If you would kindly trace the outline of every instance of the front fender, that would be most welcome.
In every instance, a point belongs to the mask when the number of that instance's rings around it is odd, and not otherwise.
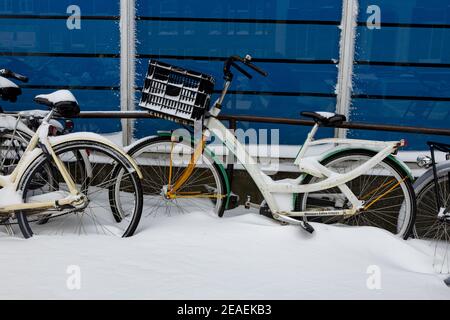
[[[82,133],[75,133],[54,137],[49,137],[50,144],[54,147],[58,147],[60,145],[64,143],[83,140],[86,141],[99,142],[108,146],[115,150],[128,160],[132,166],[132,168],[138,175],[140,179],[143,179],[143,175],[139,167],[133,158],[128,155],[123,149],[112,142],[106,138],[98,134],[92,133],[80,132]]]

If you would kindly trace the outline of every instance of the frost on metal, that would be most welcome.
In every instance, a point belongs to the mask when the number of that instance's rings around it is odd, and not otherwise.
[[[135,63],[136,33],[135,12],[136,14],[135,0],[122,0],[120,3],[120,50],[121,56],[120,69],[120,93],[121,111],[131,111],[135,109]],[[132,119],[122,119],[123,144],[128,145],[132,139],[134,128]]]
[[[351,102],[351,96],[353,88],[353,69],[355,50],[357,23],[357,18],[359,10],[358,1],[356,0],[343,0],[343,9],[341,25],[338,27],[341,29],[340,48],[340,61],[338,67],[338,79],[336,87],[337,101],[336,109],[338,113],[343,114],[349,117],[349,113]],[[346,129],[337,129],[337,137],[346,137]]]

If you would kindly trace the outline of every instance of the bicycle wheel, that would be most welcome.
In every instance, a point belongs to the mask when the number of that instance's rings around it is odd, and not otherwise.
[[[18,131],[14,132],[10,130],[5,130],[7,131],[0,132],[0,174],[5,175],[11,174],[18,163],[24,152],[31,138],[28,134]]]
[[[433,179],[429,181],[426,185],[421,188],[417,195],[417,215],[414,230],[414,236],[419,239],[429,241],[434,248],[434,266],[438,272],[445,273],[450,272],[450,215],[446,215],[442,209],[447,210],[450,206],[450,185],[449,172],[438,172],[438,185],[442,208],[438,208],[436,200],[435,183]]]
[[[169,198],[165,195],[171,178],[172,183],[178,179],[187,166],[194,151],[193,145],[187,141],[172,142],[170,136],[162,136],[160,137],[150,138],[134,146],[129,153],[139,165],[144,175],[143,184],[146,209],[144,215],[148,216],[161,214],[170,215],[174,213],[205,212],[213,212],[221,217],[225,209],[226,201],[226,191],[225,182],[219,167],[211,157],[204,152],[200,158],[198,163],[190,176],[177,193],[175,198]],[[172,173],[170,177],[171,165],[172,163]]]
[[[416,208],[415,196],[411,181],[395,161],[388,158],[377,165],[366,174],[347,183],[347,185],[359,199],[364,201],[366,208],[355,215],[350,217],[339,216],[331,217],[322,216],[311,220],[326,223],[339,223],[354,226],[370,226],[384,229],[405,239],[409,237],[414,223]],[[351,204],[337,187],[326,190],[298,195],[296,210],[305,211],[338,210],[351,208]],[[376,153],[366,150],[349,150],[337,154],[325,160],[322,164],[331,170],[341,174],[351,171],[371,159]],[[316,183],[324,179],[309,176],[304,179],[304,184]]]
[[[132,166],[129,161],[113,148],[100,142],[86,141],[65,142],[55,148],[55,152],[65,165],[80,192],[84,194],[87,200],[84,206],[76,208],[71,206],[43,211],[25,211],[17,213],[18,224],[25,238],[28,238],[35,234],[44,235],[71,235],[90,234],[113,235],[121,237],[132,236],[138,225],[142,211],[142,188],[138,174],[132,170]],[[23,199],[25,203],[57,200],[63,198],[69,194],[68,188],[54,162],[43,155],[34,161],[19,182],[19,188],[23,193]],[[109,197],[109,188],[112,184],[119,190],[115,194],[119,199],[114,199],[115,203],[120,203],[122,210],[128,214],[117,219],[111,211],[111,201]],[[112,175],[114,168],[118,168],[123,173],[118,177]],[[41,174],[51,167],[56,174],[45,175]],[[85,155],[81,166],[79,157]]]

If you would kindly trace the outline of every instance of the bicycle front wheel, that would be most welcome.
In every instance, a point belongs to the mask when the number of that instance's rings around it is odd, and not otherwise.
[[[62,160],[77,188],[85,197],[84,205],[80,207],[69,206],[41,211],[25,211],[17,213],[17,218],[21,231],[26,239],[35,234],[44,235],[74,235],[89,234],[112,235],[122,237],[132,236],[138,225],[142,211],[142,188],[139,176],[132,168],[128,159],[115,149],[101,142],[87,141],[74,141],[63,143],[55,148],[56,155]],[[23,199],[25,203],[54,201],[63,199],[69,195],[69,189],[55,163],[50,159],[43,155],[33,162],[20,180],[19,187],[23,194]],[[111,186],[117,191],[113,194],[115,198],[111,200],[109,191]],[[112,207],[120,203],[120,210],[112,211]],[[51,174],[44,174],[52,167]],[[118,176],[111,174],[114,172],[121,172]],[[121,216],[117,216],[118,212],[125,213]]]
[[[167,197],[167,190],[182,174],[188,165],[194,150],[192,143],[181,138],[175,142],[171,140],[171,135],[146,139],[129,150],[129,155],[133,157],[140,167],[144,176],[143,183],[145,207],[144,216],[169,215],[180,213],[201,212],[210,212],[221,217],[225,209],[227,192],[224,179],[220,169],[212,157],[204,152],[187,180],[172,198]]]
[[[415,194],[409,177],[399,165],[393,160],[386,158],[367,173],[347,183],[349,187],[359,200],[365,201],[365,208],[355,215],[350,217],[341,216],[312,218],[311,220],[330,224],[337,223],[355,226],[370,226],[384,229],[405,239],[409,237],[415,220],[416,208]],[[351,204],[337,187],[326,190],[299,195],[297,203],[297,210],[304,211],[340,210],[351,208]],[[331,170],[340,174],[344,174],[351,171],[367,162],[374,156],[375,152],[364,150],[349,150],[337,154],[325,160],[322,164]],[[309,176],[303,180],[305,184],[318,182],[323,179]]]

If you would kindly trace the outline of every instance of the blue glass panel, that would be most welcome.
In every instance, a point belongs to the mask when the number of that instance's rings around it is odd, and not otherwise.
[[[441,24],[450,24],[450,3],[445,0],[360,0],[359,3],[360,10],[359,21],[366,21],[368,17],[367,8],[372,5],[378,5],[381,10],[381,16],[382,22],[405,23]]]
[[[108,91],[104,90],[100,91],[90,90],[72,90],[80,105],[82,111],[106,111],[110,110],[115,111],[120,111],[120,102],[119,93],[115,91]],[[100,133],[104,133],[117,132],[121,130],[120,120],[106,119],[77,119],[75,122],[75,127],[76,131],[86,131]],[[2,101],[0,101],[0,104],[5,111],[17,111],[35,109],[41,109],[45,110],[45,106],[39,105],[33,102],[34,97],[39,94],[44,94],[52,92],[52,90],[47,90],[23,89],[23,95],[19,97],[17,102],[13,104]]]
[[[220,0],[201,1],[197,0],[137,0],[137,13],[141,16],[166,17],[222,18],[247,19],[263,19],[316,20],[325,20],[340,21],[342,9],[342,2],[338,0],[323,0],[309,1],[287,0],[267,0],[263,1],[245,0],[230,0],[226,1]]]
[[[360,139],[376,140],[383,141],[399,141],[404,138],[407,142],[407,146],[400,150],[419,151],[428,151],[427,141],[433,141],[445,143],[450,144],[450,140],[449,137],[441,136],[419,134],[401,133],[381,131],[371,131],[353,130],[349,130],[348,136],[349,138]]]
[[[399,100],[382,100],[360,99],[354,99],[351,114],[351,121],[375,123],[406,126],[412,126],[436,128],[448,128],[450,121],[450,102],[421,101]],[[409,148],[415,150],[426,149],[425,142],[435,137],[424,135],[408,135],[401,133],[358,131],[351,130],[350,137],[371,139],[394,140],[406,137],[410,143]]]
[[[326,93],[334,93],[337,77],[337,69],[335,65],[288,64],[284,63],[255,63],[268,72],[269,76],[265,78],[253,72],[254,78],[250,80],[236,71],[231,90],[257,91],[274,92],[303,92]],[[216,78],[216,90],[223,88],[223,62],[200,61],[184,60],[174,60],[164,59],[163,61],[170,64],[212,75]],[[137,71],[138,75],[136,82],[138,86],[142,86],[144,77],[147,71],[148,59],[140,59],[138,64]]]
[[[119,0],[115,1],[95,0],[31,0],[0,0],[0,14],[11,14],[18,15],[16,14],[38,15],[67,15],[67,8],[72,5],[76,5],[80,7],[81,11],[81,15],[113,15],[118,16],[120,11],[119,4]]]
[[[260,116],[268,116],[284,118],[300,119],[300,111],[335,111],[336,98],[300,97],[285,97],[262,95],[251,95],[229,94],[224,104],[222,114],[232,114]],[[280,129],[280,140],[282,144],[300,144],[310,128],[306,128],[300,126],[259,124],[255,123],[240,123],[239,126],[244,129],[249,127],[257,129],[260,128],[276,128]],[[136,133],[138,138],[150,135],[155,134],[157,130],[170,130],[176,127],[173,123],[165,120],[142,119],[137,121],[136,126]],[[332,136],[332,130],[323,129],[320,136]]]
[[[306,59],[318,60],[323,59],[337,59],[339,55],[338,47],[340,32],[337,26],[309,25],[288,25],[236,23],[208,23],[186,22],[139,21],[137,26],[139,43],[137,51],[140,54],[153,54],[191,56],[221,56],[225,57],[236,54],[243,55],[250,54],[256,58],[273,58]]]
[[[311,127],[304,126],[290,125],[268,124],[260,123],[238,122],[238,128],[245,130],[251,129],[256,130],[264,129],[273,130],[279,130],[279,140],[280,144],[289,145],[302,145]],[[138,119],[135,124],[136,134],[136,138],[141,138],[156,134],[158,130],[173,130],[179,127],[178,125],[168,121],[153,119]],[[333,137],[334,131],[330,128],[321,128],[316,137],[318,138]]]
[[[368,66],[355,66],[354,88],[356,94],[390,95],[411,96],[442,97],[450,97],[450,69],[446,68],[426,68],[404,67]]]
[[[0,56],[0,68],[7,68],[17,72],[28,76],[30,80],[28,84],[37,85],[60,85],[89,86],[118,86],[120,83],[120,63],[119,59],[111,58],[76,58],[54,57],[14,57]]]
[[[357,42],[357,59],[362,60],[366,60],[392,62],[417,62],[440,63],[450,63],[450,40],[450,29],[414,28],[383,27],[379,30],[370,30],[365,27],[358,27],[359,35]]]
[[[7,52],[31,52],[74,53],[119,53],[119,27],[117,21],[109,21],[87,20],[83,21],[80,30],[68,30],[65,20],[49,20],[15,19],[0,19],[0,50]]]

